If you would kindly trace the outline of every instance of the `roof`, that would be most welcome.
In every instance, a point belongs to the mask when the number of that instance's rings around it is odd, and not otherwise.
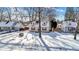
[[[18,28],[23,28],[24,26],[20,23],[18,23],[14,26]]]
[[[10,27],[15,26],[15,22],[7,22],[9,23],[5,22],[0,22],[0,27]]]
[[[77,24],[77,22],[69,21],[64,21],[62,26],[67,27],[72,27],[76,28]]]

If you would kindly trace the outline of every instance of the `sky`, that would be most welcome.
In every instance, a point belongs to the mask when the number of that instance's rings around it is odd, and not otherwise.
[[[57,11],[58,16],[55,18],[61,21],[64,20],[65,10],[66,12],[66,7],[57,7],[56,11]]]
[[[56,19],[61,21],[64,20],[65,10],[66,12],[66,7],[56,7],[56,11],[57,15]],[[23,11],[25,14],[24,10],[20,10]],[[1,10],[2,8],[2,7],[0,7]],[[6,7],[3,7],[3,9],[4,8]],[[7,8],[8,8],[8,7],[7,6]]]

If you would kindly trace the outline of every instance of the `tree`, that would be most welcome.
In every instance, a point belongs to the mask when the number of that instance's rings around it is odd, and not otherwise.
[[[11,8],[9,7],[7,7],[6,10],[8,14],[9,21],[11,21]]]
[[[36,22],[38,17],[39,27],[38,31],[39,33],[39,38],[41,38],[41,21],[42,17],[43,7],[36,7],[32,10],[36,13],[33,13],[32,17],[33,15],[34,18]]]
[[[56,12],[56,8],[54,6],[53,8],[51,7],[49,8],[47,8],[47,15],[50,21],[51,20],[56,21],[55,18],[57,16]]]
[[[31,21],[32,10],[33,12],[33,7],[26,7],[22,8],[28,13],[27,15]]]
[[[15,17],[16,21],[18,21],[19,23],[18,17],[17,11],[18,13],[18,7],[14,7],[14,13],[16,17],[16,19]]]
[[[69,20],[74,21],[75,19],[74,15],[75,17],[74,8],[72,7],[67,7],[66,10],[65,16],[65,20]]]
[[[77,7],[78,8],[74,8],[76,9],[75,13],[75,17],[77,24],[77,26],[75,32],[74,39],[76,40],[78,29],[79,31],[79,8]]]
[[[56,15],[55,11],[57,11],[53,8],[49,8],[45,7],[46,8],[43,7],[39,7],[37,8],[38,12],[37,12],[39,16],[39,36],[41,39],[41,21],[43,18],[43,16],[46,16],[50,19],[48,20],[50,21],[54,19]],[[51,18],[48,17],[50,16]]]
[[[41,7],[38,7],[39,11],[39,38],[41,38]]]
[[[3,21],[4,20],[4,16],[3,13],[5,9],[4,7],[0,7],[0,21]]]

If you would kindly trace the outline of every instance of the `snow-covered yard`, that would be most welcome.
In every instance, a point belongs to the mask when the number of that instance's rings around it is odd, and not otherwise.
[[[28,51],[79,51],[79,33],[77,36],[77,40],[72,39],[74,38],[74,35],[69,33],[62,33],[56,32],[42,33],[42,37],[41,40],[38,36],[38,33],[32,32],[24,31],[22,32],[14,32],[0,35],[0,50],[7,51],[18,50],[25,51],[23,50]],[[24,33],[24,36],[23,37],[19,37],[19,33]]]

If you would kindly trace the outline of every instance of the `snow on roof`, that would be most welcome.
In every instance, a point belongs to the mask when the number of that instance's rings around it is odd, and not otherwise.
[[[5,26],[5,22],[0,22],[0,26]]]
[[[62,26],[67,27],[72,27],[76,28],[77,24],[76,22],[70,21],[64,21]]]
[[[10,22],[6,24],[6,25],[10,27],[11,25],[12,27],[15,22]]]
[[[23,27],[21,28],[25,27],[20,23],[18,23],[14,26],[19,28]]]
[[[70,22],[69,27],[75,27],[76,29],[77,23],[75,22]]]
[[[0,27],[12,27],[15,22],[7,22],[9,23],[4,22],[0,22]]]

